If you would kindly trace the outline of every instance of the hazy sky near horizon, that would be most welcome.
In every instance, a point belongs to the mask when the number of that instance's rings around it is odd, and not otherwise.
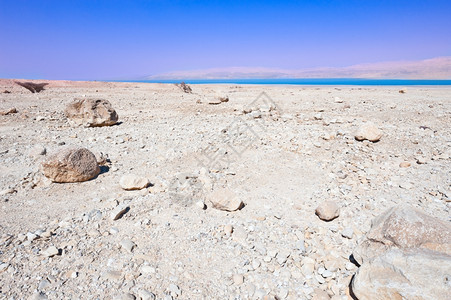
[[[93,0],[54,1],[0,0],[0,78],[84,79],[91,80],[135,78],[178,70],[189,70],[240,66],[297,69],[316,67],[337,67],[363,63],[386,61],[415,60],[451,55],[451,1],[382,0],[336,1],[191,1],[137,0],[133,1]]]

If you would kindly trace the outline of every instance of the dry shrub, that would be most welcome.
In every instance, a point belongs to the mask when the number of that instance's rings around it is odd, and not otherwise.
[[[182,89],[183,92],[188,93],[192,93],[192,90],[190,86],[186,84],[184,83],[186,82],[182,82],[179,84],[177,84],[175,85]]]

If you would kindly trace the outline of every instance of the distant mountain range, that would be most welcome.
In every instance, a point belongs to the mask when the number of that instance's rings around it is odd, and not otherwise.
[[[156,75],[148,76],[142,79],[149,80],[194,79],[256,79],[311,78],[363,78],[386,79],[451,79],[451,57],[439,57],[418,61],[402,61],[360,64],[346,67],[336,68],[330,68],[326,67],[295,70],[290,70],[263,68],[239,67],[209,69],[188,71],[177,71]]]

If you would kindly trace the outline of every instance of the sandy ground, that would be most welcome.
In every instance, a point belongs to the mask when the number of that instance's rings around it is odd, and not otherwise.
[[[370,228],[371,219],[396,204],[405,203],[443,220],[450,221],[451,171],[451,87],[409,87],[399,94],[400,87],[192,85],[193,94],[184,93],[175,85],[163,84],[50,81],[41,93],[32,93],[10,80],[0,80],[0,112],[15,107],[18,112],[0,116],[0,265],[0,298],[96,299],[113,298],[168,299],[260,299],[265,296],[282,299],[311,299],[322,290],[335,299],[347,299],[349,281],[357,268],[348,260],[353,248]],[[107,156],[110,162],[96,179],[81,183],[55,184],[46,179],[40,171],[40,163],[47,155],[36,155],[36,149],[45,148],[48,155],[67,145],[82,146]],[[81,97],[95,97],[109,100],[119,115],[120,124],[109,127],[89,128],[70,126],[63,112],[68,102]],[[213,209],[206,199],[209,192],[222,187],[233,190],[246,205],[239,211],[226,212]],[[378,143],[355,141],[354,133],[364,122],[374,122],[384,133]],[[124,173],[148,177],[153,186],[139,191],[123,191],[118,181]],[[321,221],[315,214],[315,208],[325,200],[336,201],[341,208],[340,217],[330,222]],[[119,203],[129,203],[130,211],[117,221],[110,220],[110,213]],[[61,253],[49,259],[39,253],[53,244]],[[216,105],[207,103],[220,96],[228,96],[230,101]],[[125,250],[121,243],[130,239],[135,245],[131,252]],[[305,269],[306,257],[314,261],[314,272]],[[341,236],[344,229],[353,231],[352,239]],[[267,112],[264,107],[273,102],[274,110]],[[224,225],[233,225],[233,234],[224,229]],[[410,162],[410,168],[400,168],[401,162]],[[254,112],[245,114],[243,108],[254,107]],[[27,233],[35,233],[39,238],[27,238]],[[322,275],[324,269],[331,270],[333,275]],[[198,206],[204,200],[207,210]]]

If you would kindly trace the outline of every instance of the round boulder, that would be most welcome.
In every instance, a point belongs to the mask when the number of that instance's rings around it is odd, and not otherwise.
[[[368,140],[372,142],[376,142],[380,140],[383,134],[381,130],[378,127],[371,123],[367,123],[363,125],[362,125],[357,131],[355,135],[355,139],[359,141]]]
[[[315,211],[316,215],[322,220],[326,221],[330,221],[338,217],[340,212],[340,208],[339,207],[335,202],[331,201],[325,201],[318,206]]]
[[[100,172],[95,155],[86,148],[72,147],[67,147],[48,157],[42,164],[42,170],[45,176],[53,182],[64,183],[77,182],[81,182],[89,180],[97,176]]]

